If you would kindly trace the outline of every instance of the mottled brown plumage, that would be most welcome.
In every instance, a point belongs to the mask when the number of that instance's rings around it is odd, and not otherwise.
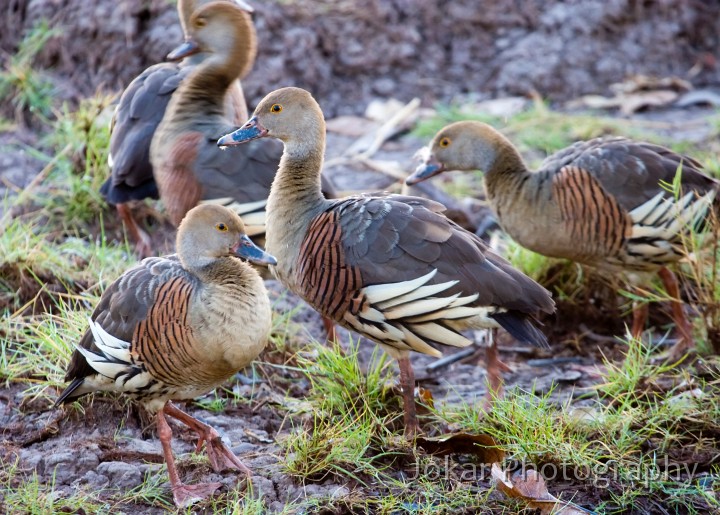
[[[101,193],[108,202],[117,206],[121,216],[137,244],[138,253],[146,257],[151,251],[148,237],[137,225],[125,203],[146,198],[159,198],[149,155],[152,137],[164,114],[171,97],[182,82],[208,54],[199,53],[177,62],[159,63],[148,68],[132,81],[124,91],[116,108],[111,125],[109,161],[111,175],[101,187]],[[247,109],[240,81],[235,81],[231,86],[225,99],[225,115],[238,124],[247,119]],[[191,14],[200,6],[207,4],[209,0],[179,0],[178,12],[182,28],[188,25]]]
[[[548,157],[535,172],[529,171],[515,147],[494,128],[479,122],[456,122],[439,131],[426,151],[424,161],[407,181],[412,184],[446,170],[483,170],[487,197],[505,231],[520,244],[540,254],[573,260],[613,272],[656,272],[684,257],[683,239],[691,230],[702,230],[711,205],[717,205],[718,182],[704,174],[700,163],[661,146],[619,137],[599,138],[577,143]],[[676,321],[685,341],[689,339],[689,325],[676,304]],[[661,274],[669,290],[677,296],[677,285],[668,269]],[[680,173],[680,193],[677,199],[668,188]]]
[[[191,210],[181,224],[177,236],[177,255],[146,259],[125,273],[107,288],[89,320],[90,327],[80,341],[71,359],[65,379],[72,382],[59,397],[57,403],[67,403],[93,391],[116,391],[142,402],[149,411],[156,413],[175,499],[178,505],[187,504],[214,491],[218,484],[192,487],[180,483],[169,449],[170,432],[163,416],[169,415],[182,421],[198,432],[201,440],[206,442],[208,455],[214,468],[234,467],[247,472],[247,468],[225,447],[214,430],[174,407],[170,401],[192,399],[215,388],[253,360],[265,346],[271,326],[270,303],[262,280],[254,269],[236,256],[266,264],[275,260],[252,244],[245,233],[243,222],[235,213],[221,206],[203,205]]]
[[[396,195],[360,195],[332,201],[323,198],[320,191],[320,174],[325,146],[325,123],[319,106],[308,92],[297,88],[284,88],[268,95],[258,106],[249,122],[233,134],[221,138],[219,144],[236,144],[267,135],[284,141],[285,151],[268,200],[267,247],[277,252],[279,261],[272,271],[286,285],[324,315],[376,342],[400,361],[406,412],[406,431],[413,432],[416,426],[411,371],[408,358],[409,350],[439,356],[437,348],[445,345],[464,346],[473,343],[459,332],[470,327],[504,327],[521,341],[547,346],[546,338],[531,324],[534,315],[555,309],[549,293],[488,249],[480,239],[457,226],[443,215],[444,206],[430,200]]]

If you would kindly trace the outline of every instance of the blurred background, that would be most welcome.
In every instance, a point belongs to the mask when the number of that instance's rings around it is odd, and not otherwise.
[[[693,0],[491,0],[265,0],[254,2],[254,17],[260,42],[257,64],[243,84],[251,106],[276,87],[294,85],[308,89],[317,97],[328,117],[347,113],[361,114],[371,98],[393,96],[406,101],[418,96],[426,106],[468,96],[475,99],[501,95],[526,95],[533,92],[557,102],[586,94],[607,94],[609,86],[637,73],[659,77],[678,76],[697,86],[720,85],[717,60],[720,55],[720,2]],[[121,91],[143,68],[160,61],[182,38],[173,1],[166,0],[5,0],[0,16],[4,29],[0,35],[0,46],[6,59],[15,52],[23,36],[44,20],[56,31],[37,55],[34,65],[48,74],[63,98],[76,99],[94,94],[98,90]]]

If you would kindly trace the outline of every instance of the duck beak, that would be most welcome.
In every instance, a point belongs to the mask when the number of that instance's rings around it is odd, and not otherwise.
[[[243,0],[233,0],[236,5],[240,8],[248,12],[252,13],[254,12],[254,8]]]
[[[242,127],[231,133],[223,136],[218,140],[217,144],[219,147],[223,147],[237,145],[256,139],[261,138],[267,135],[269,131],[263,127],[258,121],[257,116],[252,116]]]
[[[431,156],[426,161],[418,166],[413,174],[406,178],[405,183],[409,186],[411,186],[428,179],[444,171],[444,165],[436,160]]]
[[[191,40],[187,40],[177,47],[168,54],[166,58],[169,61],[177,61],[189,56],[196,54],[200,52],[200,48],[197,43]]]
[[[262,249],[254,244],[248,235],[243,234],[237,244],[231,249],[235,254],[235,255],[252,263],[260,265],[276,265],[277,261],[275,257],[266,252]]]

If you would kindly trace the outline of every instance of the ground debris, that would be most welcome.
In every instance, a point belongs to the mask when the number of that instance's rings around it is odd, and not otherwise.
[[[538,510],[543,515],[593,515],[594,512],[586,510],[572,503],[560,500],[549,493],[544,479],[537,471],[530,469],[519,471],[509,477],[506,472],[502,470],[499,464],[495,463],[492,466],[492,475],[499,489],[509,497],[520,499],[526,503],[528,508]]]
[[[477,456],[480,461],[488,464],[501,462],[505,456],[504,452],[497,443],[490,435],[484,434],[457,433],[438,437],[417,437],[416,444],[427,452],[433,454],[439,455],[456,454],[471,454]]]

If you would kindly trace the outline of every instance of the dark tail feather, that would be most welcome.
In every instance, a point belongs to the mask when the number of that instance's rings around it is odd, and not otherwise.
[[[521,343],[530,344],[543,348],[550,348],[547,339],[543,333],[534,325],[531,317],[523,313],[509,311],[511,312],[499,313],[491,315],[496,321],[516,339]]]
[[[55,408],[61,405],[75,400],[76,397],[72,397],[72,395],[84,382],[84,378],[77,378],[70,383],[58,398],[55,403],[53,407]]]
[[[109,177],[100,187],[100,192],[103,197],[109,204],[114,205],[125,203],[134,200],[142,200],[146,198],[150,198],[155,199],[159,198],[159,193],[154,178],[146,181],[139,185],[131,186],[124,183],[116,185],[112,185],[113,178]]]
[[[112,187],[112,177],[109,177],[101,186],[99,191],[104,198],[107,198],[109,192]]]

